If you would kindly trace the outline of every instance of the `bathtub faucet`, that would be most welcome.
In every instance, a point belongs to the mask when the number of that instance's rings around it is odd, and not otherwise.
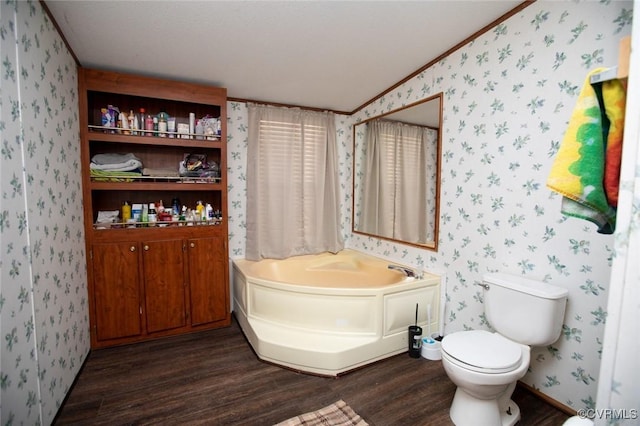
[[[408,268],[396,265],[388,265],[388,269],[396,270],[403,273],[404,274],[408,277],[410,277],[418,279],[423,279],[422,274],[417,273],[415,270]]]

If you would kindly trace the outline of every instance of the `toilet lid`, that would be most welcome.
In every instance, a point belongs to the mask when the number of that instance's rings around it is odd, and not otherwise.
[[[454,333],[446,336],[442,342],[442,350],[452,357],[474,369],[481,369],[489,372],[498,373],[510,371],[520,364],[522,356],[522,350],[519,344],[511,341],[496,333],[492,333],[484,330],[474,330]]]

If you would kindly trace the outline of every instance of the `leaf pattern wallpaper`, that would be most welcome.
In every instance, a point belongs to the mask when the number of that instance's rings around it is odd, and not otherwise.
[[[530,371],[522,381],[572,408],[595,408],[596,393],[602,391],[605,406],[628,407],[637,403],[637,371],[627,357],[637,353],[637,345],[623,334],[636,331],[640,321],[632,290],[639,281],[631,261],[621,275],[627,286],[620,288],[609,283],[612,266],[621,261],[616,252],[637,260],[640,199],[638,192],[638,166],[623,180],[620,199],[631,206],[618,218],[625,231],[621,236],[599,235],[591,223],[561,216],[560,197],[545,188],[545,182],[587,71],[595,67],[616,65],[619,39],[631,32],[633,2],[604,0],[560,2],[538,1],[352,115],[335,118],[339,148],[342,227],[347,246],[413,266],[446,273],[445,332],[489,327],[483,313],[482,294],[476,285],[484,273],[498,270],[540,279],[569,289],[570,297],[561,338],[550,347],[534,349]],[[1,104],[0,196],[0,420],[2,424],[50,424],[87,356],[90,347],[80,166],[76,64],[38,1],[7,1],[0,3]],[[438,93],[444,92],[443,155],[439,250],[433,252],[351,233],[352,198],[352,124],[361,120]],[[238,102],[228,102],[228,137],[230,257],[244,257],[246,186],[247,105]],[[605,327],[613,329],[619,348],[610,350],[603,341]],[[618,331],[608,320],[632,318]],[[615,292],[616,312],[609,312],[609,292]],[[598,384],[602,364],[607,381]]]
[[[56,29],[37,1],[1,3],[1,74],[2,102],[0,106],[1,150],[0,247],[2,251],[0,301],[1,368],[0,372],[1,424],[50,424],[63,401],[89,351],[90,346],[82,204],[76,63]]]
[[[336,127],[338,132],[343,229],[346,246],[417,267],[446,273],[445,333],[468,329],[491,329],[483,313],[482,290],[477,286],[486,272],[501,271],[547,282],[569,289],[569,301],[560,340],[548,347],[533,349],[530,370],[522,381],[572,409],[594,408],[607,314],[607,301],[614,246],[613,235],[600,235],[592,223],[562,216],[560,212],[560,196],[545,188],[546,180],[588,70],[617,65],[619,39],[631,33],[632,1],[604,1],[556,2],[540,1],[529,6],[351,116],[337,116]],[[439,93],[444,92],[443,151],[439,248],[438,253],[351,233],[352,199],[352,124]],[[230,257],[244,257],[246,184],[247,108],[243,103],[229,102],[229,193]]]

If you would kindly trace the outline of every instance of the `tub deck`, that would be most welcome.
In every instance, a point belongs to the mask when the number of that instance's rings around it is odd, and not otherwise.
[[[242,329],[257,355],[264,360],[300,371],[323,375],[334,376],[374,361],[407,351],[408,343],[407,327],[415,323],[415,306],[419,304],[418,324],[427,332],[427,307],[431,306],[431,330],[438,331],[440,288],[440,276],[425,273],[422,279],[410,278],[387,268],[388,261],[350,250],[345,250],[340,253],[298,257],[284,260],[265,260],[253,262],[242,259],[233,261],[234,311]]]
[[[241,269],[246,271],[252,277],[281,283],[330,288],[364,288],[381,287],[400,282],[405,278],[400,272],[387,269],[388,262],[350,250],[344,250],[338,254],[324,253],[317,255],[305,255],[281,260],[271,259],[265,259],[258,262],[241,259],[234,261]]]

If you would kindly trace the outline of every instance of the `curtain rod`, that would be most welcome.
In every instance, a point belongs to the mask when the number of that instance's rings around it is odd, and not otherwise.
[[[350,112],[334,110],[333,109],[313,107],[304,106],[271,102],[240,98],[231,97],[227,97],[227,101],[233,102],[244,103],[254,103],[258,104],[274,106],[279,107],[298,108],[302,110],[305,110],[321,112],[331,112],[340,115],[351,115]]]

